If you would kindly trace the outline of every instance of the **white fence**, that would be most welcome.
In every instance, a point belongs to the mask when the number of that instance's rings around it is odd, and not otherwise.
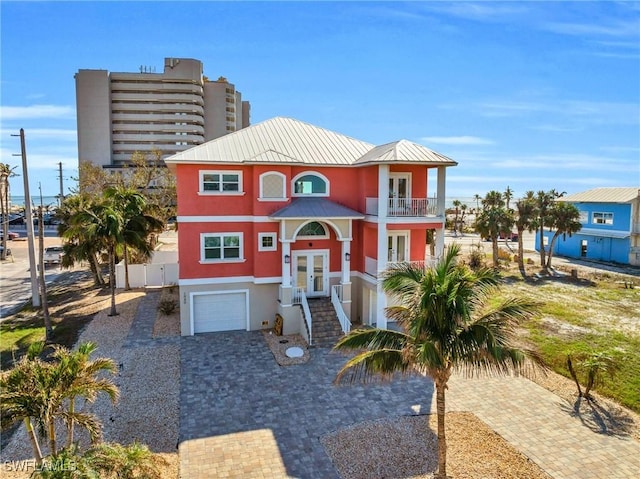
[[[150,263],[144,264],[128,264],[129,285],[133,288],[150,287],[156,287],[174,284],[178,284],[178,272],[177,251],[158,251],[154,253]],[[122,261],[116,265],[116,288],[125,288],[125,269],[124,262]]]

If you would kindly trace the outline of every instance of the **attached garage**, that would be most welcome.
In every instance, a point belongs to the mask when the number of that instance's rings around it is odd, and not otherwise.
[[[248,323],[249,308],[248,303],[249,293],[246,289],[241,291],[229,291],[198,293],[192,293],[192,329],[194,333],[199,333],[238,330],[248,330]]]

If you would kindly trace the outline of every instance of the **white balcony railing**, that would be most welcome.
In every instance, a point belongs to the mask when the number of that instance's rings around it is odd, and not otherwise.
[[[365,274],[378,278],[378,263],[376,259],[369,257],[365,257]],[[429,257],[421,261],[410,261],[409,263],[416,265],[422,266],[428,268],[435,266],[437,259]],[[392,267],[395,265],[406,263],[407,262],[397,262],[387,261],[386,268]]]
[[[312,318],[306,295],[304,289],[300,287],[294,287],[292,294],[292,304],[299,304],[302,306],[304,319],[307,325],[309,338],[309,345],[313,344],[312,343]]]
[[[416,217],[437,216],[437,198],[434,197],[430,198],[389,198],[387,205],[387,216],[392,217]],[[378,198],[370,197],[366,197],[365,211],[366,215],[379,216],[379,202]]]
[[[341,303],[342,293],[342,285],[334,285],[331,289],[331,301],[340,323],[343,332],[346,334],[350,331],[351,323],[344,310]]]

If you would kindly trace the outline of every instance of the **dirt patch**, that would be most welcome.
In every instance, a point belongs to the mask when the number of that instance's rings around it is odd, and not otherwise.
[[[308,350],[308,345],[302,336],[298,334],[294,335],[279,336],[275,334],[272,329],[267,330],[263,330],[263,335],[267,344],[272,352],[277,363],[281,366],[288,366],[305,363],[311,358]],[[303,356],[298,358],[291,358],[286,355],[286,350],[292,347],[300,347],[303,351]]]
[[[152,334],[154,338],[161,337],[172,337],[180,335],[180,314],[179,291],[177,287],[172,286],[170,287],[163,288],[159,303],[160,305],[164,301],[175,303],[175,307],[174,311],[168,314],[164,313],[158,309],[155,321]]]
[[[361,423],[345,428],[321,438],[323,446],[343,479],[367,479],[373,477],[398,477],[418,479],[432,478],[437,468],[437,416],[429,415],[399,417]],[[451,412],[446,414],[447,456],[448,475],[457,479],[467,479],[489,477],[493,479],[551,479],[547,474],[471,413]]]

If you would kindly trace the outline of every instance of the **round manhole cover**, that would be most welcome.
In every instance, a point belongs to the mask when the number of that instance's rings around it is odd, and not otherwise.
[[[303,356],[304,352],[302,348],[295,346],[296,347],[291,347],[286,350],[285,353],[287,357],[292,358],[298,358]]]

